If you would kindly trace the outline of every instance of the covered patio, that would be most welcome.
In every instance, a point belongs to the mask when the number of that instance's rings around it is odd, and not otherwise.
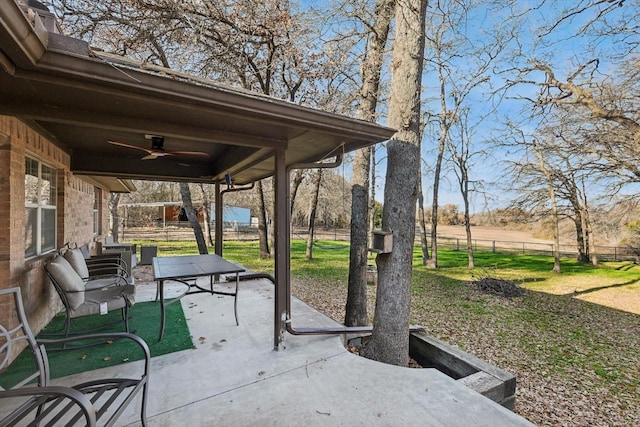
[[[292,169],[318,167],[318,162],[331,159],[336,166],[344,153],[391,138],[393,129],[311,109],[91,49],[86,43],[60,34],[52,14],[40,9],[28,9],[10,0],[0,8],[0,114],[17,118],[70,157],[70,173],[96,183],[138,179],[215,183],[217,215],[221,218],[224,189],[229,185],[243,187],[268,176],[275,177],[275,286],[261,280],[242,282],[239,299],[240,327],[233,324],[229,303],[223,299],[187,297],[182,301],[194,339],[206,337],[197,349],[153,358],[149,415],[150,425],[264,425],[307,423],[313,425],[529,425],[523,419],[434,369],[412,370],[384,365],[357,357],[346,351],[339,335],[322,335],[322,331],[353,333],[290,296],[289,174]],[[142,160],[144,149],[153,148],[150,135],[163,136],[165,150],[203,153],[192,157],[162,155],[153,160]],[[17,268],[10,267],[7,286],[19,281]],[[222,256],[221,228],[216,231],[216,252]],[[108,142],[123,142],[140,150]],[[121,365],[116,372],[121,375],[128,365]],[[29,299],[28,284],[20,283]],[[9,258],[8,264],[15,266],[18,259]],[[123,420],[134,422],[134,414]]]

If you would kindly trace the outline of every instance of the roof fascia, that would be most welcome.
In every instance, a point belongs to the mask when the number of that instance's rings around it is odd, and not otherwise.
[[[121,179],[113,177],[109,177],[85,175],[78,175],[83,179],[96,187],[101,188],[112,193],[129,193],[134,192],[137,190],[132,180],[126,179]]]
[[[306,128],[312,128],[339,135],[375,137],[381,140],[387,139],[394,133],[392,129],[350,118],[309,108],[258,94],[250,94],[213,84],[206,86],[130,69],[123,69],[100,60],[49,50],[37,65],[40,70],[53,72],[57,75],[67,75],[72,78],[68,84],[75,85],[85,82],[102,85],[98,90],[124,91],[131,96],[142,94],[160,98],[165,102],[173,101],[178,103],[213,108],[258,121],[294,124]],[[42,76],[46,79],[52,77],[49,73]]]

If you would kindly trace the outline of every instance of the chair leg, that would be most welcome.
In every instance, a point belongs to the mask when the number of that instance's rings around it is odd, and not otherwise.
[[[238,290],[238,279],[236,278],[235,284],[234,303],[234,313],[236,324],[236,326],[239,326],[238,315],[237,310]]]
[[[70,333],[71,325],[71,320],[70,313],[67,311],[65,311],[65,315],[64,334],[65,338],[69,336],[71,332]]]
[[[126,306],[122,308],[122,314],[125,326],[125,332],[129,332],[129,316],[128,309],[129,309],[128,305],[124,305]]]
[[[71,333],[70,328],[71,330],[71,319],[69,311],[65,311],[65,318],[64,335],[66,339]],[[62,349],[66,349],[67,343],[62,344]]]
[[[146,427],[147,425],[146,413],[147,399],[147,389],[148,383],[147,383],[143,386],[142,395],[141,412],[140,414],[142,427]]]
[[[61,337],[68,338],[71,334],[71,318],[69,312],[65,310],[64,328],[62,332],[58,333],[41,333],[38,337],[48,337],[57,338]],[[62,350],[66,348],[66,344],[65,342],[59,350]],[[50,351],[55,351],[59,349],[50,349]]]
[[[68,337],[76,335],[84,335],[93,333],[123,322],[125,327],[125,332],[137,333],[135,330],[130,332],[129,325],[129,306],[125,305],[121,310],[121,315],[122,319],[93,328],[71,333],[71,318],[69,313],[67,311],[65,316],[64,331],[60,333],[42,334],[39,336],[46,337],[59,337],[61,336]],[[68,346],[66,342],[59,348],[55,348],[51,347],[47,349],[50,351],[58,351],[70,349],[89,347],[102,344],[105,342],[99,341],[98,342],[74,346]]]

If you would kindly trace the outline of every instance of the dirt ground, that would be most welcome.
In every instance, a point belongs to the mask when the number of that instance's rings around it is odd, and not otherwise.
[[[132,274],[135,279],[135,284],[142,283],[150,283],[154,281],[154,279],[151,265],[138,265],[132,270]]]
[[[494,227],[480,226],[472,226],[471,231],[473,239],[486,240],[506,241],[513,242],[522,242],[539,243],[552,244],[552,240],[538,239],[533,237],[529,232],[513,230],[508,230]],[[466,238],[466,234],[465,227],[461,225],[457,226],[442,225],[438,225],[438,234],[444,237]]]

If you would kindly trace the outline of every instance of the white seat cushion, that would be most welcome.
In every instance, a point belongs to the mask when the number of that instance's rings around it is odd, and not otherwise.
[[[89,278],[89,270],[82,252],[80,249],[68,249],[64,254],[64,258],[68,261],[71,266],[81,278],[86,282]]]
[[[86,301],[77,309],[69,314],[72,318],[101,313],[101,304],[106,302],[108,311],[119,309],[127,306],[134,306],[136,297],[136,290],[135,286],[129,285],[123,286],[116,286],[100,289],[96,289],[86,292]]]
[[[57,254],[52,261],[47,266],[47,270],[66,295],[66,297],[71,309],[76,309],[84,303],[85,299],[85,283],[65,258]]]

